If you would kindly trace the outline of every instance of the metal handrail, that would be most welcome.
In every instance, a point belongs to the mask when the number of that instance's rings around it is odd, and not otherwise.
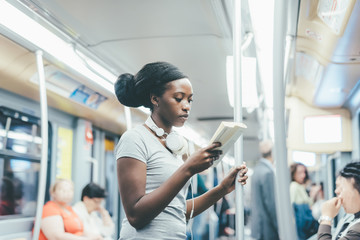
[[[242,90],[241,57],[241,51],[242,47],[241,44],[242,40],[241,31],[241,10],[242,10],[241,6],[242,0],[234,0],[234,10],[233,33],[233,47],[234,81],[234,122],[241,122],[243,118],[242,113]],[[235,225],[236,233],[236,239],[240,240],[244,240],[244,203],[243,199],[244,193],[243,186],[237,181],[235,181],[235,191],[236,221],[235,220],[236,226]],[[234,146],[234,151],[235,165],[240,166],[243,162],[243,134],[235,143]]]
[[[39,78],[40,105],[41,109],[41,135],[42,141],[40,169],[39,188],[37,200],[37,204],[34,229],[33,240],[39,239],[40,227],[41,225],[42,213],[44,202],[46,184],[47,172],[48,143],[48,122],[47,103],[44,68],[42,56],[42,51],[38,50],[36,53],[36,57],[37,67]]]

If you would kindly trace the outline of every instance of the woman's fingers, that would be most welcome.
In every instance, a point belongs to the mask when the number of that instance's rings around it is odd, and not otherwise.
[[[237,180],[243,185],[245,185],[248,178],[248,176],[242,176],[244,177],[241,177]]]
[[[219,142],[215,142],[204,148],[204,151],[209,151],[207,152],[214,150],[216,148],[221,146],[221,143]]]
[[[336,203],[335,201],[335,205],[336,209],[340,209],[342,203],[342,199],[341,198],[337,198]]]

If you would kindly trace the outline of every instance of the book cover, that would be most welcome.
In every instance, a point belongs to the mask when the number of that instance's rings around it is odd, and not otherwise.
[[[245,124],[237,122],[226,122],[222,121],[210,141],[210,144],[214,142],[219,142],[222,144],[218,149],[223,151],[223,153],[218,160],[214,161],[213,166],[216,166],[222,159],[225,155],[238,139],[242,134],[247,127]]]

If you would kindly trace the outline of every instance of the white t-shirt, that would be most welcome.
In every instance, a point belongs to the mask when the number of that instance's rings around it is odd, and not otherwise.
[[[171,154],[149,130],[145,126],[141,125],[124,133],[116,147],[115,151],[116,159],[123,157],[130,157],[139,160],[146,164],[146,194],[151,192],[160,187],[183,163],[182,159]],[[186,239],[186,197],[189,181],[164,210],[147,225],[143,228],[139,230],[132,227],[125,217],[123,221],[120,234],[120,239]]]
[[[72,207],[75,212],[80,218],[83,223],[84,227],[84,232],[94,233],[95,234],[99,234],[104,237],[105,240],[113,239],[112,236],[114,234],[115,230],[115,225],[113,224],[106,226],[104,225],[102,220],[97,211],[93,211],[90,215],[88,212],[85,205],[82,201],[79,201]]]

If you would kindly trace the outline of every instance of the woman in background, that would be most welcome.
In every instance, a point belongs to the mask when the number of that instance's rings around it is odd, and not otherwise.
[[[313,205],[314,201],[317,191],[311,191],[312,196],[309,196],[306,190],[305,184],[309,179],[308,173],[306,168],[304,164],[299,163],[295,163],[290,166],[291,175],[290,192],[290,199],[294,209],[296,224],[298,239],[301,240],[307,239],[316,233],[318,229],[318,223],[312,214],[311,206]],[[319,189],[319,187],[316,188]]]
[[[64,240],[102,240],[102,237],[99,235],[88,234],[84,234],[83,228],[83,224],[78,216],[73,210],[69,204],[71,203],[74,194],[73,185],[72,181],[67,179],[57,179],[50,189],[50,194],[52,199],[45,204],[43,208],[42,218],[40,230],[39,240],[51,240],[55,239]]]
[[[97,184],[93,183],[89,183],[83,188],[81,197],[81,201],[77,202],[73,207],[73,209],[80,218],[84,226],[84,231],[95,234],[100,235],[106,240],[113,239],[113,235],[115,231],[115,226],[108,211],[101,205],[103,201],[107,195],[106,190]]]

